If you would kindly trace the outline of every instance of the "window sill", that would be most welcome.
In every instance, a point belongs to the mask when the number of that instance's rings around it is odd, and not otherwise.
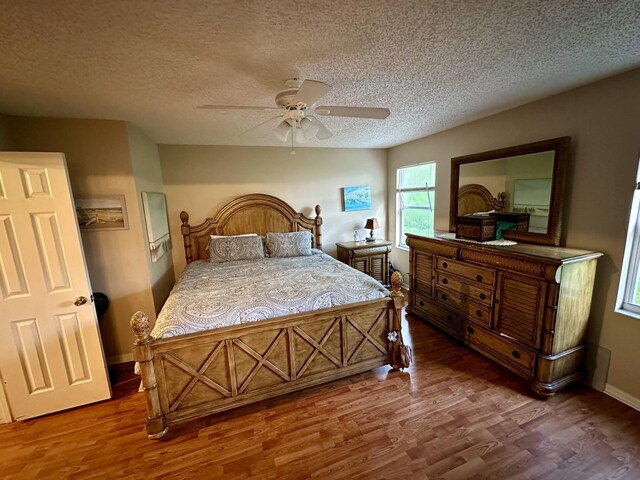
[[[409,252],[409,247],[406,245],[396,245],[395,248],[401,250],[408,252]]]
[[[636,312],[621,308],[615,308],[615,310],[614,310],[616,313],[631,317],[638,319],[640,319],[640,313],[636,313]]]

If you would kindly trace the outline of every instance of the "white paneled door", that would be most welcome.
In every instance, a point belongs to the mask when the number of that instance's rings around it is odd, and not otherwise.
[[[29,418],[109,398],[111,394],[102,345],[73,204],[64,155],[56,153],[0,153],[0,372],[12,419]]]

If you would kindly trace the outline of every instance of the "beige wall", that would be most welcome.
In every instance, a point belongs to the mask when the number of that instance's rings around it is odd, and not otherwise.
[[[141,192],[164,192],[160,159],[157,145],[152,141],[138,128],[128,123],[127,127],[132,164],[137,192],[137,199],[140,213],[143,214],[143,209]],[[174,273],[171,253],[167,253],[152,263],[149,249],[145,248],[147,264],[154,303],[155,313],[159,312],[174,284]],[[143,216],[140,220],[146,238],[147,233],[145,220]],[[174,245],[177,240],[173,238]]]
[[[396,167],[431,160],[437,161],[436,228],[448,229],[450,161],[453,157],[562,136],[571,136],[572,161],[566,195],[566,214],[563,232],[563,244],[572,247],[597,250],[606,253],[599,261],[589,331],[589,342],[611,351],[607,390],[629,396],[640,403],[640,391],[638,346],[640,342],[640,320],[614,312],[628,219],[640,149],[638,130],[640,123],[640,69],[589,85],[390,149],[388,168],[388,210],[393,213],[396,209],[393,189]],[[396,248],[392,253],[394,264],[404,272],[408,272],[408,254]],[[395,219],[390,215],[388,237],[395,231]],[[600,375],[603,365],[597,365],[592,374]]]
[[[109,231],[83,231],[82,236],[85,255],[93,290],[105,293],[110,298],[110,306],[100,323],[105,353],[109,362],[121,360],[129,356],[134,338],[129,326],[129,320],[133,312],[140,309],[146,311],[153,319],[155,309],[150,285],[146,259],[146,248],[136,185],[134,180],[127,127],[125,122],[118,121],[9,117],[10,132],[18,151],[53,151],[65,154],[74,195],[108,195],[125,194],[130,229]]]
[[[373,149],[296,149],[296,155],[292,157],[288,148],[160,145],[160,154],[165,190],[168,204],[171,234],[174,243],[173,256],[176,275],[181,272],[185,264],[180,231],[179,212],[185,210],[189,213],[192,226],[200,222],[213,215],[227,202],[240,195],[252,193],[267,193],[287,201],[295,210],[314,217],[313,209],[317,203],[322,207],[323,227],[323,251],[335,255],[335,242],[353,240],[353,229],[359,229],[361,234],[367,217],[375,216],[379,219],[381,227],[376,233],[380,236],[384,235],[386,223],[386,151]],[[372,207],[369,211],[342,212],[342,186],[371,185]]]

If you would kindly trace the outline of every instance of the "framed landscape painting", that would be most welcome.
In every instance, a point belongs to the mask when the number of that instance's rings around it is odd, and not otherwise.
[[[344,211],[366,210],[371,208],[371,195],[370,186],[352,186],[343,188],[344,206]]]
[[[80,196],[74,198],[76,211],[79,227],[84,230],[89,230],[93,231],[102,230],[119,230],[128,229],[128,223],[124,195],[105,195],[103,196]]]

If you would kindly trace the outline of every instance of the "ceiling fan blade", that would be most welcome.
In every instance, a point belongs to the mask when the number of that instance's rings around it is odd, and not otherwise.
[[[292,102],[294,104],[303,103],[309,106],[313,105],[316,101],[327,93],[332,87],[323,82],[312,80],[304,80]]]
[[[222,105],[201,105],[196,108],[201,109],[228,110],[244,110],[265,111],[280,111],[281,109],[273,107],[246,106]]]
[[[315,125],[319,127],[318,131],[315,136],[317,139],[322,140],[332,137],[333,135],[325,126],[322,122],[315,117],[310,115],[306,117]]]
[[[385,108],[359,107],[322,106],[318,106],[315,110],[315,114],[327,116],[352,117],[378,119],[386,119],[390,114],[389,109]]]
[[[241,136],[253,131],[266,124],[277,118],[282,118],[281,115],[277,115],[270,118],[246,130],[238,134],[238,136]]]

